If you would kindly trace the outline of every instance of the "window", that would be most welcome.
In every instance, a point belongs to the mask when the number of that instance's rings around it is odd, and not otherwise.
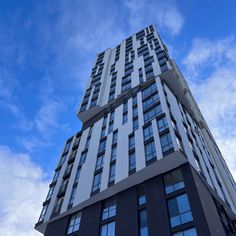
[[[147,80],[153,78],[154,77],[154,73],[153,70],[148,70],[150,71],[146,72],[146,78]]]
[[[182,174],[180,169],[175,169],[177,170],[172,171],[164,176],[165,191],[167,195],[168,194],[172,192],[176,191],[185,187],[183,180]]]
[[[60,197],[62,198],[58,198],[55,205],[53,212],[54,216],[56,214],[59,214],[61,209],[62,204],[64,199],[64,197]]]
[[[102,216],[102,220],[104,220],[115,216],[116,214],[116,202],[114,198],[113,198],[106,200],[103,205]]]
[[[181,139],[177,136],[176,135],[176,140],[178,148],[183,151],[183,145]]]
[[[105,150],[106,144],[106,139],[101,141],[100,142],[98,152],[101,152]]]
[[[76,174],[75,178],[74,183],[78,183],[80,175],[81,169],[82,168],[78,168]]]
[[[100,172],[95,175],[94,176],[93,182],[92,191],[93,192],[100,190],[101,180],[102,172]]]
[[[172,236],[197,236],[197,233],[195,228],[192,228],[182,231],[172,234]]]
[[[137,96],[138,95],[134,96],[132,101],[133,105],[134,106],[132,107],[137,106]]]
[[[159,132],[160,133],[168,128],[168,125],[166,117],[164,117],[162,118],[158,120],[157,119],[157,124]]]
[[[150,142],[146,144],[145,145],[145,153],[146,161],[149,161],[155,158],[156,156],[156,152],[154,142],[153,140],[152,142]]]
[[[188,199],[186,194],[182,194],[170,200],[168,200],[168,206],[170,218],[171,227],[173,227],[189,222],[193,220],[192,215],[190,208]]]
[[[113,129],[114,123],[113,121],[109,123],[108,132],[109,133],[111,133]]]
[[[79,212],[71,216],[67,231],[67,235],[68,235],[79,230],[81,218],[81,213]]]
[[[143,128],[144,141],[146,141],[153,137],[152,124],[149,124],[149,125]]]
[[[53,178],[53,182],[57,180],[59,176],[60,172],[60,170],[57,170],[55,173]]]
[[[159,101],[159,94],[157,93],[153,95],[149,98],[143,102],[143,110],[145,110],[151,107],[155,102]]]
[[[117,148],[117,146],[113,146],[115,147],[112,147],[111,152],[111,161],[112,161],[116,160]]]
[[[134,131],[138,129],[139,128],[138,117],[137,117],[133,119],[133,129]]]
[[[115,163],[111,165],[110,168],[109,179],[109,183],[116,181],[115,180],[115,170],[116,164]]]
[[[60,161],[59,165],[63,165],[64,164],[67,157],[67,154],[63,154]]]
[[[110,114],[110,122],[113,121],[114,121],[114,117],[115,113],[113,110]]]
[[[142,194],[139,194],[138,199],[138,205],[140,206],[146,204],[146,197],[144,193],[140,193]]]
[[[146,123],[150,121],[162,112],[161,106],[160,104],[156,106],[144,113],[144,123]]]
[[[101,226],[100,235],[101,236],[115,236],[115,221],[112,221],[112,222],[105,224]]]
[[[97,158],[95,170],[96,171],[102,168],[103,166],[103,164],[104,154],[97,157]]]
[[[103,127],[101,131],[101,138],[105,136],[106,131],[106,127]]]
[[[52,196],[55,186],[54,184],[49,190],[47,195],[46,200],[49,200]]]
[[[77,187],[73,187],[69,201],[68,207],[71,207],[73,205],[73,201],[74,201]]]
[[[156,83],[154,83],[150,85],[142,91],[142,98],[144,99],[156,91],[157,91],[157,88]]]
[[[133,117],[134,117],[138,115],[138,107],[136,106],[134,107],[133,108]]]
[[[117,143],[118,135],[118,130],[117,130],[113,132],[113,135],[112,144],[116,144]]]
[[[91,137],[89,135],[86,141],[85,149],[88,149],[90,142]]]
[[[39,222],[43,221],[47,212],[48,206],[48,204],[44,206],[43,206],[38,222]]]
[[[162,135],[160,138],[161,145],[163,153],[164,153],[172,149],[173,148],[173,144],[171,138],[170,133],[165,133],[167,134]]]
[[[124,113],[128,111],[128,102],[125,102],[123,105],[123,111]]]
[[[131,150],[135,148],[135,136],[134,135],[130,135],[129,138],[129,150]]]
[[[107,120],[107,116],[105,116],[103,120],[103,126],[102,124],[103,127],[106,126]]]
[[[126,112],[127,113],[123,113],[123,124],[125,124],[128,120],[128,113]]]
[[[135,152],[133,152],[129,154],[129,172],[134,171],[135,171],[136,167],[136,161]]]
[[[81,154],[79,165],[81,165],[85,163],[86,159],[87,151],[83,152]]]
[[[148,232],[147,219],[147,213],[146,209],[139,211],[139,232],[140,236],[148,236]]]

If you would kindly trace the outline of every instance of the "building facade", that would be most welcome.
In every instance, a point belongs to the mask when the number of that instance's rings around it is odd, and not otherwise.
[[[82,129],[66,141],[52,181],[38,222],[35,228],[46,236],[62,236],[66,235],[91,236],[157,236],[217,236],[236,235],[236,184],[198,107],[185,80],[174,61],[170,59],[167,50],[154,26],[150,26],[124,40],[115,48],[106,50],[98,55],[90,77],[78,115],[83,124]]]

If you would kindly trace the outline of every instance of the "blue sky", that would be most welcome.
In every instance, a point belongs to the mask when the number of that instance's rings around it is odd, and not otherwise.
[[[48,0],[41,1],[23,0],[0,1],[0,112],[1,116],[0,131],[0,179],[7,179],[0,186],[4,190],[0,197],[0,235],[23,235],[40,235],[31,228],[38,217],[41,205],[47,191],[48,185],[65,140],[80,129],[81,123],[75,114],[97,53],[107,48],[115,46],[130,35],[151,24],[155,24],[168,47],[171,55],[180,67],[190,85],[194,95],[223,153],[232,172],[236,178],[236,130],[235,126],[236,106],[236,21],[235,13],[236,2],[232,0],[226,1],[195,0],[183,1],[159,0],[153,1],[135,0],[111,1]]]

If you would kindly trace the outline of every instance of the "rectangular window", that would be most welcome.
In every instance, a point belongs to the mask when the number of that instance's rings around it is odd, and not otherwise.
[[[108,132],[108,134],[112,132],[113,130],[114,122],[113,121],[109,123]]]
[[[146,141],[152,138],[153,137],[152,124],[149,124],[149,125],[143,128],[143,131],[144,141]]]
[[[62,198],[58,198],[55,205],[53,212],[54,215],[59,214],[61,209],[62,204],[64,199],[64,197],[60,197]]]
[[[103,205],[102,216],[102,220],[105,220],[115,216],[116,214],[116,200],[113,198],[106,200]]]
[[[170,133],[165,133],[167,134],[162,135],[160,138],[161,145],[163,153],[164,153],[172,149],[173,147],[173,145]]]
[[[139,127],[138,117],[137,117],[133,119],[133,129],[134,131],[138,129]]]
[[[146,144],[145,145],[145,152],[146,162],[147,162],[155,158],[156,158],[156,153],[154,141],[152,141]]]
[[[172,171],[164,176],[165,191],[167,195],[168,194],[183,188],[185,187],[181,171],[180,169],[175,169],[177,170]]]
[[[53,178],[53,182],[57,180],[59,176],[60,172],[60,170],[57,170],[55,173]]]
[[[192,228],[182,231],[172,234],[172,236],[197,236],[197,233],[195,228]]]
[[[100,140],[98,152],[100,153],[101,152],[105,151],[106,143],[106,139],[105,139],[101,141]]]
[[[133,97],[132,102],[133,107],[137,106],[137,95]]]
[[[164,117],[162,118],[158,120],[157,119],[157,124],[159,133],[160,133],[167,129],[168,127],[168,123],[166,117]]]
[[[68,235],[79,230],[81,218],[81,212],[79,212],[71,216],[67,231],[67,235]]]
[[[115,180],[115,172],[116,164],[115,163],[111,165],[110,168],[109,179],[109,183],[116,181]]]
[[[48,207],[48,203],[47,205],[43,206],[43,208],[40,215],[38,222],[39,222],[43,221],[47,212]]]
[[[85,163],[86,159],[87,151],[83,152],[81,154],[79,165],[81,165]]]
[[[126,112],[127,113],[123,113],[123,124],[127,123],[128,119],[128,113]]]
[[[78,168],[76,174],[75,178],[74,183],[78,183],[80,175],[81,169],[82,168]]]
[[[68,207],[70,207],[68,208],[72,207],[74,201],[77,188],[78,187],[73,187],[69,201]]]
[[[106,115],[103,120],[103,126],[102,124],[103,127],[106,126],[107,120],[107,115]]]
[[[116,159],[117,151],[117,146],[113,146],[115,147],[112,147],[111,152],[111,161],[117,160]]]
[[[112,144],[116,144],[117,143],[118,135],[118,130],[117,130],[113,132]]]
[[[140,191],[138,194],[138,205],[141,206],[145,204],[146,204],[146,196],[143,191]]]
[[[105,136],[106,132],[106,127],[103,127],[101,131],[101,138]]]
[[[95,175],[94,176],[93,182],[92,191],[93,192],[100,190],[101,180],[102,172],[100,172]]]
[[[123,112],[125,112],[123,113],[128,112],[128,102],[125,102],[123,105]]]
[[[138,116],[138,107],[136,106],[134,107],[133,108],[133,117]]]
[[[136,167],[136,161],[135,152],[133,152],[129,154],[129,172],[134,171],[135,171]]]
[[[105,224],[101,226],[100,235],[101,236],[115,236],[115,221],[112,221],[112,222]]]
[[[191,211],[187,195],[186,194],[182,194],[170,200],[168,200],[168,207],[170,218],[171,227],[173,227],[189,222],[193,220]]]
[[[139,211],[139,235],[142,236],[148,236],[148,232],[147,219],[147,213],[146,209]]]
[[[154,83],[150,85],[142,91],[142,98],[144,99],[148,97],[150,95],[157,91],[157,88],[156,83]]]
[[[158,115],[162,113],[161,105],[160,104],[156,106],[144,113],[144,123],[146,123],[150,121]]]
[[[97,157],[97,158],[95,170],[96,171],[102,168],[103,166],[104,154],[101,155]]]
[[[159,102],[159,94],[157,93],[153,95],[143,102],[143,110],[145,110],[149,108],[154,105],[158,100]]]
[[[60,161],[59,165],[63,165],[64,164],[67,157],[67,153],[65,154],[63,154]]]
[[[135,136],[134,135],[130,135],[129,138],[129,150],[131,150],[135,148]]]
[[[51,198],[54,191],[55,185],[53,185],[49,190],[47,195],[46,200],[49,200]]]

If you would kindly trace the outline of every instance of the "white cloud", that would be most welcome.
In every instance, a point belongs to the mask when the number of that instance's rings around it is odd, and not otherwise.
[[[184,60],[184,62],[186,69],[185,73],[202,112],[224,156],[235,179],[236,179],[236,125],[235,127],[236,114],[236,40],[233,36],[218,40],[200,39],[194,40],[192,47]]]
[[[0,235],[9,236],[15,235],[20,236],[37,236],[42,235],[33,229],[36,222],[40,214],[42,201],[44,200],[48,187],[48,183],[45,179],[45,177],[40,167],[33,163],[28,155],[23,153],[15,153],[6,146],[0,146],[0,187],[1,191],[0,198]]]
[[[183,16],[177,7],[175,1],[169,0],[165,1],[161,0],[155,1],[133,0],[126,0],[125,3],[129,10],[129,22],[132,28],[138,30],[146,26],[143,24],[153,24],[151,23],[157,24],[158,27],[169,32],[173,35],[179,34],[183,26],[184,22]]]

